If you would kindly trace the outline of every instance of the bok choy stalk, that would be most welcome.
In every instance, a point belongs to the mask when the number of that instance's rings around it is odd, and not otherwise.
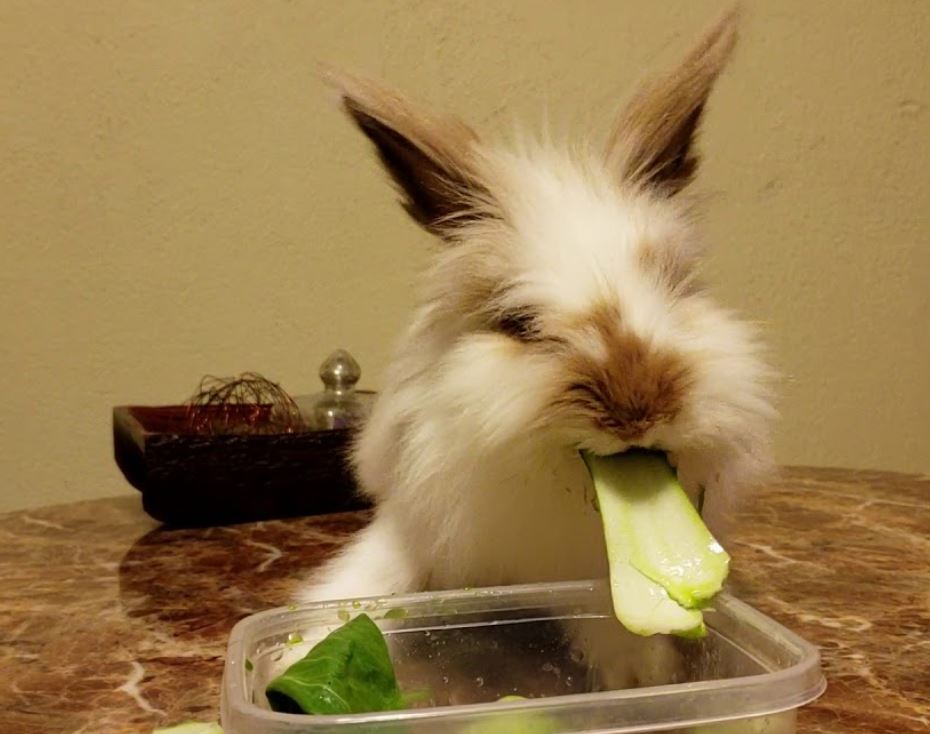
[[[600,456],[584,452],[582,457],[592,477],[603,525],[609,563],[611,592],[615,615],[626,628],[638,635],[669,633],[687,637],[700,637],[706,633],[701,608],[721,589],[729,569],[729,556],[711,534],[679,483],[675,473],[662,452],[631,450],[610,456]]]

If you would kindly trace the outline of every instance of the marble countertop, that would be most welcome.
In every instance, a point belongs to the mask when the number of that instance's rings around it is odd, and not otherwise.
[[[163,530],[141,511],[139,497],[130,496],[0,515],[0,732],[7,734],[149,733],[154,727],[190,719],[217,720],[224,650],[231,625],[251,612],[289,603],[293,587],[367,520],[364,514],[317,517],[199,530]],[[800,714],[799,731],[808,734],[901,734],[930,731],[930,479],[896,474],[822,469],[789,469],[744,511],[738,530],[727,546],[733,556],[732,591],[820,647],[829,691]]]

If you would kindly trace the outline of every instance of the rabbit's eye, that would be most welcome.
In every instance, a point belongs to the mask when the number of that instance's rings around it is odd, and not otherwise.
[[[512,309],[501,312],[493,319],[493,328],[500,333],[517,340],[525,342],[538,341],[540,337],[538,326],[534,313],[526,309]]]

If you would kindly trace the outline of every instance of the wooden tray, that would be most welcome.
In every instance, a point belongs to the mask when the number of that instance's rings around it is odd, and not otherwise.
[[[370,504],[358,494],[346,458],[353,432],[347,429],[291,433],[208,435],[190,432],[186,406],[119,406],[113,409],[114,452],[117,464],[128,481],[142,492],[143,507],[151,517],[175,526],[208,526],[303,515],[323,514],[365,508]]]

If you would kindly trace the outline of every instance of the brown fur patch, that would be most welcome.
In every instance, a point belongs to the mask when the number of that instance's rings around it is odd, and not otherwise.
[[[624,326],[618,310],[614,306],[602,305],[593,310],[580,324],[592,330],[603,343],[607,353],[606,363],[580,353],[571,359],[569,370],[570,376],[560,401],[564,406],[579,411],[601,430],[612,433],[627,442],[637,441],[653,426],[673,419],[679,411],[692,378],[687,364],[677,354],[654,347]]]

